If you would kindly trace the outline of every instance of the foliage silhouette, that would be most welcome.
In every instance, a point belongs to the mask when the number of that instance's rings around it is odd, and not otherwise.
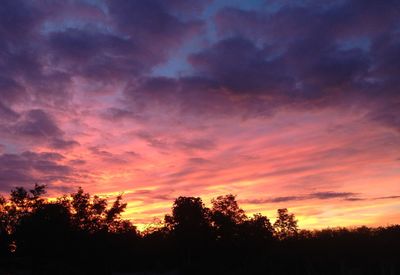
[[[240,226],[247,218],[243,210],[239,207],[237,202],[235,196],[230,194],[225,196],[219,196],[211,201],[212,205],[211,215],[213,224],[217,232],[217,237],[223,241],[227,239],[233,239],[238,237]]]
[[[289,213],[287,209],[286,208],[282,208],[277,210],[277,216],[276,220],[274,224],[275,235],[276,235],[278,239],[285,239],[296,236],[298,232],[298,228],[297,221],[294,216],[294,214]]]
[[[111,204],[107,199],[97,196],[92,196],[80,188],[74,193],[65,195],[54,200],[45,200],[46,186],[36,184],[31,191],[20,187],[12,190],[8,198],[0,197],[0,274],[28,273],[39,274],[111,274],[115,272],[149,272],[153,274],[169,272],[173,274],[354,274],[400,274],[400,257],[398,250],[400,243],[400,225],[375,228],[362,227],[354,228],[329,228],[321,230],[299,230],[295,216],[285,208],[279,209],[273,226],[268,218],[259,213],[249,218],[239,206],[235,196],[230,194],[217,197],[211,201],[211,209],[207,208],[200,197],[179,197],[174,201],[171,212],[158,225],[140,233],[130,221],[122,219],[121,215],[127,206],[120,194]]]

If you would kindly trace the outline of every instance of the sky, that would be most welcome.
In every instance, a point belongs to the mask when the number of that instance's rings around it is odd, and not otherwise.
[[[294,0],[239,1],[155,0],[138,1],[122,0],[41,1],[3,0],[0,5],[0,193],[6,194],[16,186],[31,187],[36,183],[47,184],[49,197],[74,192],[80,186],[90,193],[112,198],[121,193],[129,205],[124,216],[139,226],[157,221],[170,211],[174,199],[180,196],[200,196],[206,204],[219,195],[234,194],[248,214],[261,212],[273,220],[277,209],[286,207],[297,216],[301,228],[314,228],[363,225],[376,226],[400,223],[400,2],[396,0],[342,0],[338,1]]]

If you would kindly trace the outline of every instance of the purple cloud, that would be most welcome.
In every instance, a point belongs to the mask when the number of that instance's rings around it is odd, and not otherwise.
[[[14,118],[3,125],[4,130],[1,136],[22,140],[38,144],[45,144],[54,149],[66,150],[78,145],[80,144],[77,141],[66,139],[64,131],[60,129],[53,117],[46,112],[40,109],[36,109],[30,110],[20,115],[10,110],[6,109],[3,112],[3,116],[7,115],[10,118]],[[2,110],[0,106],[0,111]]]
[[[61,154],[48,152],[38,153],[27,151],[20,154],[0,154],[0,189],[3,191],[9,191],[10,188],[16,186],[25,186],[33,184],[35,182],[46,183],[50,183],[55,180],[64,180],[73,174],[73,170],[71,167],[58,163],[65,158]]]
[[[357,193],[347,192],[341,192],[327,191],[325,192],[317,192],[304,195],[289,196],[277,197],[261,199],[254,199],[244,200],[243,202],[251,204],[279,203],[283,202],[300,201],[314,199],[323,200],[336,199],[340,199],[351,200],[357,197],[358,195]]]

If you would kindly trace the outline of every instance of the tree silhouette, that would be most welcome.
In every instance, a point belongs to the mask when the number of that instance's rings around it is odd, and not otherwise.
[[[296,236],[298,229],[297,221],[295,218],[294,214],[288,212],[288,209],[284,208],[277,210],[277,218],[275,222],[274,223],[274,227],[275,233],[278,238],[278,239],[282,240],[287,238]]]
[[[243,223],[243,231],[252,239],[256,241],[256,242],[260,241],[261,242],[266,240],[270,241],[272,238],[274,233],[274,229],[270,222],[270,220],[265,216],[259,213],[253,215],[253,217],[247,220]]]
[[[211,273],[228,274],[397,274],[400,270],[400,261],[398,250],[400,243],[400,225],[375,228],[364,227],[352,228],[331,228],[320,230],[298,230],[297,221],[294,215],[285,208],[279,209],[276,221],[272,227],[268,217],[258,214],[248,217],[240,207],[233,195],[220,196],[212,200],[212,209],[207,209],[200,197],[179,197],[174,201],[171,214],[165,216],[164,221],[139,234],[134,226],[130,221],[122,219],[121,215],[126,207],[121,195],[111,202],[105,198],[87,193],[80,188],[74,193],[51,200],[44,199],[46,188],[42,185],[35,185],[34,189],[14,188],[8,198],[0,196],[0,274],[24,274],[24,268],[34,274],[104,274],[141,272],[159,273],[206,274]]]
[[[49,256],[60,255],[67,246],[70,239],[71,230],[70,215],[69,209],[66,208],[62,205],[55,203],[46,203],[37,208],[29,215],[22,217],[15,229],[14,236],[18,255],[33,255],[37,254],[42,256],[46,255]],[[53,247],[50,251],[49,247]]]
[[[61,199],[62,203],[71,209],[72,215],[72,222],[74,226],[82,230],[93,233],[103,231],[114,232],[134,230],[136,229],[129,222],[121,220],[121,214],[125,209],[127,204],[122,202],[122,195],[117,196],[111,207],[108,207],[108,203],[106,199],[95,196],[91,197],[89,193],[85,193],[82,188],[79,188],[77,192],[71,194],[71,200],[65,197]]]
[[[230,239],[235,237],[238,233],[239,225],[243,223],[247,218],[244,211],[239,207],[234,195],[230,194],[225,196],[219,196],[215,199],[212,199],[212,207],[211,214],[213,225],[215,226],[217,233],[217,237],[221,239]]]
[[[197,197],[178,197],[175,201],[172,210],[172,216],[166,215],[165,219],[166,225],[178,234],[177,235],[190,237],[190,233],[191,234],[198,231],[208,227],[209,225],[209,209],[207,209],[201,199]]]
[[[189,264],[191,261],[201,250],[208,241],[211,231],[209,218],[210,212],[199,197],[178,197],[173,204],[172,215],[165,215],[165,222],[167,227],[171,232],[176,240],[182,259],[185,264]]]
[[[233,222],[237,224],[241,223],[247,218],[245,213],[244,210],[239,207],[235,196],[231,194],[230,194],[223,196],[219,196],[215,199],[212,199],[211,204],[212,202],[212,210],[213,214],[215,214],[223,216],[228,218]]]
[[[109,246],[117,241],[112,235],[124,235],[126,239],[137,239],[136,228],[129,221],[121,219],[121,214],[126,207],[126,203],[122,203],[122,195],[118,196],[109,208],[106,199],[96,196],[92,197],[81,188],[76,192],[70,195],[65,195],[52,202],[42,198],[46,193],[46,186],[35,184],[34,188],[29,191],[22,187],[14,188],[10,193],[9,199],[0,196],[0,252],[4,255],[14,251],[19,256],[30,255],[40,255],[44,256],[65,255],[71,252],[76,247],[81,245],[92,251],[96,251],[96,242],[101,236],[103,252],[106,244]],[[104,238],[109,239],[106,243]],[[94,236],[89,238],[90,234]]]

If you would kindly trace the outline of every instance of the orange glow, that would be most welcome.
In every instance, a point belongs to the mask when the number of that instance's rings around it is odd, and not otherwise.
[[[155,218],[161,218],[169,212],[174,199],[179,196],[200,196],[207,205],[213,197],[229,193],[236,194],[241,206],[250,214],[261,212],[273,220],[276,208],[287,207],[297,215],[301,228],[319,228],[329,226],[373,225],[400,222],[399,217],[394,214],[400,209],[399,200],[388,198],[400,192],[398,182],[400,178],[397,143],[392,140],[392,131],[385,128],[375,128],[374,132],[369,130],[369,125],[357,119],[363,114],[327,111],[314,113],[285,112],[266,120],[251,119],[242,121],[239,125],[226,119],[212,122],[201,131],[189,130],[188,125],[178,125],[172,129],[167,129],[162,125],[154,125],[151,131],[161,143],[158,147],[134,135],[125,135],[126,125],[102,123],[89,116],[80,123],[102,134],[84,135],[77,139],[82,145],[68,153],[61,163],[67,164],[76,159],[82,159],[86,162],[76,167],[79,172],[74,175],[74,187],[81,186],[90,193],[112,197],[122,192],[129,207],[123,217],[132,219],[141,229]],[[347,197],[298,199],[274,202],[272,198],[304,196],[312,192],[353,192],[353,201]],[[181,147],[176,143],[182,139],[188,142],[210,138],[215,144],[212,149],[185,146]],[[272,200],[262,203],[248,203],[252,201]],[[385,215],[391,215],[389,220],[385,220]],[[55,186],[64,184],[55,182]],[[52,191],[51,196],[57,195]]]

